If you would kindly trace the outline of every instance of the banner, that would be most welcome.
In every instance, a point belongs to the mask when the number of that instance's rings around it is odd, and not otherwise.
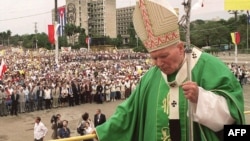
[[[54,39],[55,35],[54,37],[55,34],[54,29],[54,25],[48,25],[48,39],[51,44],[55,44],[55,37]]]
[[[248,0],[224,0],[224,10],[249,10],[250,6],[250,1]]]

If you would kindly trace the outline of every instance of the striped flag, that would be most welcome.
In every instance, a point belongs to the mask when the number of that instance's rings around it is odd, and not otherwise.
[[[61,6],[63,7],[59,7],[58,10],[58,23],[60,24],[59,31],[59,35],[62,36],[64,32],[64,28],[66,24],[66,13],[65,6]]]
[[[232,42],[236,45],[238,45],[240,41],[240,36],[239,32],[235,32],[231,33]]]

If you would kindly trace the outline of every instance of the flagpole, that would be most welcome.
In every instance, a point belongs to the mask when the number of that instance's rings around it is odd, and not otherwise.
[[[55,0],[55,18],[54,22],[55,20],[54,25],[55,31],[54,29],[55,39],[55,61],[58,66],[59,61],[58,63],[58,58],[59,54],[58,51],[59,53],[58,49],[59,51],[58,46],[58,35],[57,30],[58,26],[57,19],[57,0]]]
[[[90,37],[88,37],[88,53],[90,50]]]
[[[239,63],[238,62],[237,49],[237,42],[235,45],[235,64]]]
[[[248,53],[249,42],[248,44],[249,41],[248,36],[248,28],[250,20],[249,11],[247,11],[247,53]]]
[[[191,69],[191,65],[190,65],[192,49],[191,50],[190,35],[190,21],[191,5],[191,1],[193,0],[184,0],[184,2],[182,3],[184,6],[184,10],[186,15],[183,15],[181,19],[178,23],[179,23],[179,25],[183,26],[184,29],[186,34],[186,49],[185,51],[187,59],[187,77],[188,81],[192,81]],[[190,100],[189,102],[188,100],[188,108],[189,124],[188,123],[189,140],[187,141],[193,141],[193,122],[193,111]]]

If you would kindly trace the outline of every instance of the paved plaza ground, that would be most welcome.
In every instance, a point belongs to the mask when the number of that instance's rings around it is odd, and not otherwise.
[[[104,114],[106,114],[107,118],[109,118],[113,113],[118,104],[122,102],[122,100],[118,101],[101,104],[83,104],[78,106],[61,108],[49,110],[38,111],[36,112],[19,114],[18,116],[14,116],[0,117],[0,141],[33,141],[33,134],[34,120],[36,116],[40,116],[42,120],[43,123],[47,126],[49,130],[45,140],[49,140],[52,132],[51,128],[50,119],[52,115],[59,113],[62,115],[62,119],[65,119],[69,121],[69,127],[71,130],[71,134],[72,136],[76,136],[77,134],[75,129],[81,119],[81,115],[85,112],[87,112],[90,114],[90,118],[93,119],[96,109],[100,108]],[[246,110],[250,111],[250,84],[248,84],[243,86],[244,90],[245,102],[245,110]],[[240,56],[242,60],[239,60],[243,62],[249,61],[250,57],[246,55],[242,56],[244,57]],[[224,59],[227,59],[228,62],[235,60],[231,57],[224,56]],[[246,117],[247,123],[250,124],[250,115],[249,113]]]
[[[29,113],[20,114],[17,116],[13,116],[1,117],[0,120],[0,141],[32,141],[33,139],[33,134],[34,120],[36,116],[40,116],[45,124],[49,129],[48,133],[45,139],[45,140],[49,140],[51,135],[52,131],[50,127],[51,126],[50,121],[51,116],[54,114],[60,113],[62,115],[62,119],[67,119],[69,122],[69,127],[71,130],[71,134],[72,136],[76,136],[77,134],[75,129],[81,118],[81,115],[85,112],[89,112],[91,119],[93,119],[96,109],[98,108],[102,109],[102,112],[108,117],[110,117],[114,111],[117,105],[122,102],[122,100],[118,101],[101,104],[83,104],[79,106],[62,108],[47,110],[40,111]],[[245,110],[250,110],[250,84],[248,84],[244,86],[245,104]],[[247,123],[250,124],[250,114],[248,114],[247,116],[246,114]]]

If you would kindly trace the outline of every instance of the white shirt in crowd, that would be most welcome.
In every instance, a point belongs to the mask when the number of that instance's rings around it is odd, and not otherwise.
[[[46,99],[51,99],[51,89],[48,89],[48,88],[44,90],[45,98]]]
[[[42,138],[47,134],[48,130],[46,126],[41,122],[37,123],[35,123],[34,128],[34,139],[37,139],[38,140]]]

